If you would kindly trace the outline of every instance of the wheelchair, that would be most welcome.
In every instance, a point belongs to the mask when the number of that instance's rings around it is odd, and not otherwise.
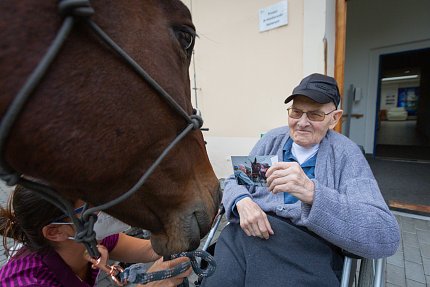
[[[385,286],[384,269],[386,258],[373,259],[363,258],[343,250],[344,259],[341,282],[340,283],[340,287],[350,287],[354,286],[361,287],[381,287]],[[213,255],[214,251],[215,243],[212,242],[219,227],[222,219],[225,213],[225,208],[221,205],[215,218],[213,225],[204,242],[202,249],[203,250],[207,251]],[[201,285],[203,278],[198,277],[194,284],[195,287],[199,287]],[[205,264],[201,264],[203,269]]]

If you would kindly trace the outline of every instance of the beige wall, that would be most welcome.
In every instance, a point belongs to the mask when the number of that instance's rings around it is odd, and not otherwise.
[[[334,0],[288,0],[288,25],[264,32],[259,32],[259,10],[280,2],[276,0],[237,0],[233,1],[183,0],[192,12],[193,18],[199,37],[196,42],[194,60],[190,68],[190,76],[193,88],[195,75],[197,91],[197,105],[193,89],[192,97],[194,103],[202,112],[205,125],[210,131],[204,133],[211,162],[219,178],[232,173],[229,159],[231,155],[246,155],[261,135],[272,128],[287,124],[286,105],[282,103],[303,77],[314,72],[324,73],[324,51],[323,38],[327,37],[329,41],[328,61],[328,74],[333,75],[334,49],[334,19],[328,19],[326,15],[332,14]]]
[[[272,5],[278,1],[258,1],[242,0],[232,1],[186,0],[185,3],[192,9],[193,19],[199,35],[195,48],[195,71],[192,65],[189,73],[191,77],[196,73],[198,93],[197,103],[203,114],[206,126],[210,128],[207,136],[255,137],[269,129],[286,123],[286,112],[283,101],[302,77],[303,27],[303,1],[289,1],[288,12],[289,24],[274,30],[260,33],[258,24],[259,9]]]

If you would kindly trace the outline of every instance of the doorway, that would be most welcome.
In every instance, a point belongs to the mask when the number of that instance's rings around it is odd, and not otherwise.
[[[430,118],[430,72],[430,48],[380,55],[379,64],[379,77],[378,92],[377,117],[375,133],[375,144],[374,155],[379,158],[396,159],[418,161],[430,161],[430,134],[428,126]]]

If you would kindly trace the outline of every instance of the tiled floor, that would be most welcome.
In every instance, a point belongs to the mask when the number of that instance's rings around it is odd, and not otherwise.
[[[387,258],[386,273],[386,287],[405,286],[409,287],[414,286],[430,286],[430,218],[419,216],[413,216],[406,214],[396,212],[396,216],[401,228],[402,241],[397,253],[393,256]]]
[[[417,216],[398,212],[394,212],[401,228],[402,234],[402,241],[398,251],[394,256],[387,258],[387,262],[385,272],[386,287],[412,287],[425,286],[430,287],[430,217]],[[0,203],[3,207],[6,202],[9,190],[0,184]],[[99,281],[98,285],[103,287],[114,286],[104,275]],[[4,254],[4,250],[0,246],[0,267],[6,262],[6,258]],[[190,277],[190,284],[195,280],[195,277]]]

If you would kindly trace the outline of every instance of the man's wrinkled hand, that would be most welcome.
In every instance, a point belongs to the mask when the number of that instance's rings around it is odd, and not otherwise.
[[[297,198],[303,202],[308,204],[312,204],[315,190],[315,186],[312,180],[310,180],[301,167],[297,162],[278,162],[268,169],[266,173],[268,188],[271,192],[275,194],[281,192],[287,192]]]
[[[240,226],[248,236],[254,236],[266,239],[268,239],[270,235],[273,235],[274,233],[268,220],[266,213],[249,197],[246,197],[237,202],[236,207],[239,214],[240,220]]]

